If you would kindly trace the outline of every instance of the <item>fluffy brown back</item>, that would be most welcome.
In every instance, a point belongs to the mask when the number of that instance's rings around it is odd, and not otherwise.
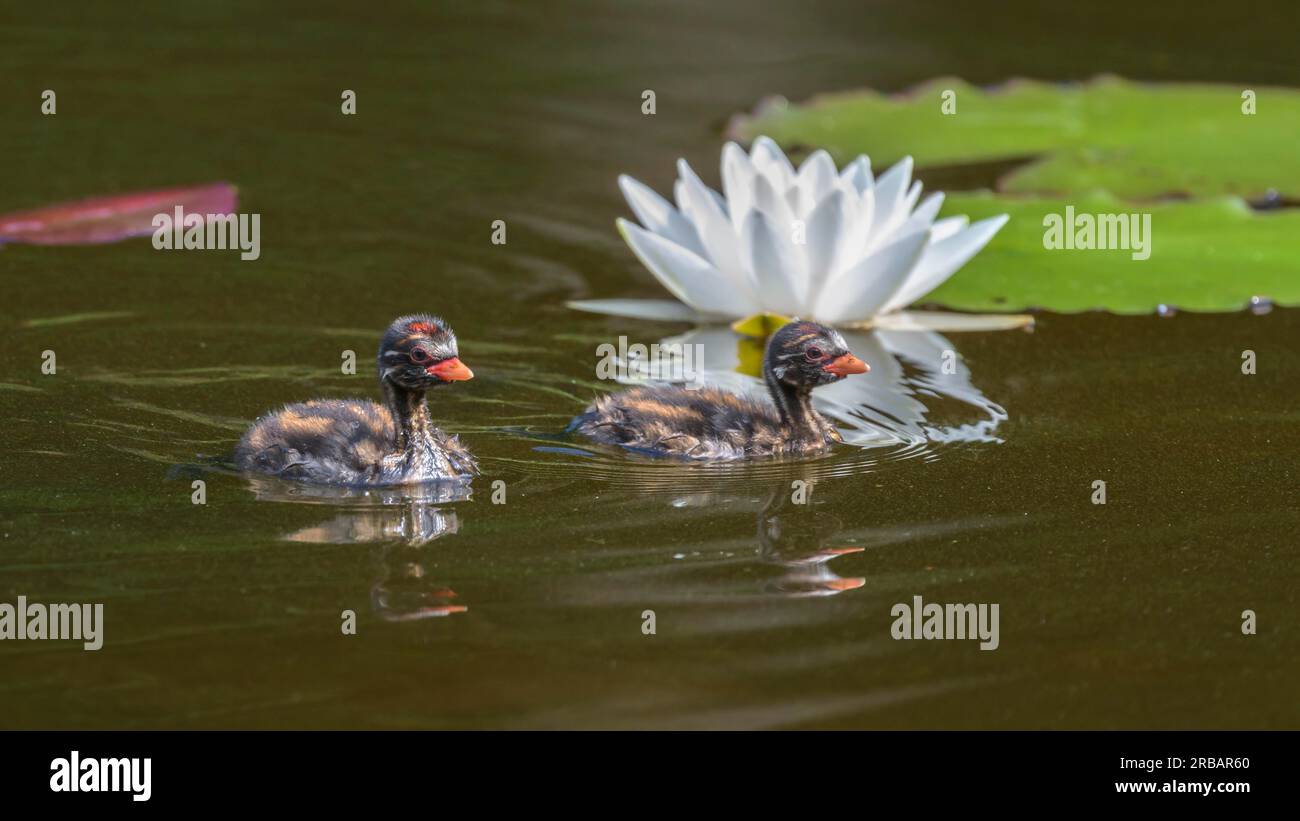
[[[802,454],[824,449],[825,443],[794,441],[782,426],[774,406],[767,402],[752,399],[711,387],[691,391],[678,387],[643,387],[597,398],[569,427],[569,431],[578,433],[600,443],[617,445],[658,455],[718,460],[763,456]]]
[[[396,450],[396,427],[390,411],[376,403],[362,400],[313,400],[288,405],[259,419],[244,435],[235,450],[236,465],[243,469],[308,480],[361,483],[376,470],[382,458]]]

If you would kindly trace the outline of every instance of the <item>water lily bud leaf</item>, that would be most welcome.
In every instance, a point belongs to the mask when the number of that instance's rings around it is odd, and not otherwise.
[[[761,379],[763,374],[763,361],[767,341],[766,337],[761,338],[757,337],[742,336],[736,340],[737,352],[737,364],[734,370],[739,373],[756,378]]]
[[[760,312],[736,321],[731,324],[732,329],[741,335],[761,339],[765,339],[781,327],[790,322],[791,318],[768,312]]]

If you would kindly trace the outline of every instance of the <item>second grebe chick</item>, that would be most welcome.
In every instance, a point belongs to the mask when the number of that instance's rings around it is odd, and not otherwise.
[[[289,405],[257,420],[243,436],[235,451],[237,467],[305,482],[357,486],[401,485],[477,475],[477,462],[457,436],[447,434],[432,424],[424,395],[435,387],[472,378],[472,372],[459,360],[455,332],[439,317],[422,314],[402,317],[392,323],[381,340],[377,363],[384,405],[367,400],[318,399]]]
[[[842,336],[834,329],[812,322],[795,320],[779,329],[769,340],[763,360],[763,378],[773,402],[769,404],[710,387],[692,391],[681,387],[643,387],[598,398],[567,429],[596,441],[654,454],[704,460],[723,460],[756,457],[813,455],[842,440],[836,428],[812,407],[811,390],[869,370],[868,365],[850,353]]]

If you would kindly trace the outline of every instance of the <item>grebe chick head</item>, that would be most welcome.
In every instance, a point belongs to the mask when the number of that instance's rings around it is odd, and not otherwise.
[[[425,313],[397,318],[388,328],[381,341],[378,358],[378,370],[381,383],[389,383],[399,389],[421,392],[446,383],[471,379],[473,372],[459,360],[455,332],[440,318]]]
[[[832,328],[814,322],[795,320],[780,328],[770,339],[765,353],[764,370],[781,385],[802,392],[820,386],[840,381],[849,375],[865,373],[870,370],[869,366],[850,352],[841,334]]]

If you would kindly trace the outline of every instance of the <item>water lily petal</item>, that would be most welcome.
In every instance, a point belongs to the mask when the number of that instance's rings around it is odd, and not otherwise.
[[[1028,327],[1034,324],[1034,316],[1026,314],[968,314],[932,311],[899,311],[877,316],[872,323],[874,327],[884,330],[913,332],[918,331],[965,332],[1004,330]]]
[[[752,210],[745,220],[741,236],[741,253],[762,309],[779,313],[792,313],[801,303],[805,285],[803,254],[791,240],[789,229],[775,224],[760,210]]]
[[[736,235],[729,218],[718,206],[713,192],[707,188],[684,160],[679,160],[678,166],[681,186],[682,210],[694,225],[707,255],[708,261],[729,280],[738,291],[747,290],[746,274],[738,253]]]
[[[876,251],[834,279],[821,294],[814,315],[823,321],[832,323],[840,321],[869,318],[893,297],[908,279],[929,240],[929,230],[902,237]]]
[[[912,157],[906,156],[882,175],[875,183],[875,206],[872,224],[868,241],[868,248],[880,245],[890,240],[889,232],[903,222],[907,215],[903,208],[908,192],[913,164]]]
[[[710,195],[719,211],[726,217],[730,218],[730,208],[728,203],[722,194],[706,186],[706,190]]]
[[[788,188],[782,197],[788,209],[792,215],[804,213],[804,209],[808,206],[807,200],[802,189],[797,184]]]
[[[629,246],[640,260],[673,295],[699,312],[727,316],[738,316],[753,312],[757,307],[748,291],[737,291],[729,280],[706,260],[687,249],[625,220],[618,220],[618,226]]]
[[[849,243],[852,237],[851,228],[857,218],[857,193],[847,194],[843,191],[836,191],[820,202],[807,218],[805,257],[808,283],[802,306],[797,310],[810,313],[827,282],[846,265],[841,261],[850,252]]]
[[[925,199],[899,228],[899,234],[907,234],[930,227],[942,206],[945,196],[942,192],[935,192]]]
[[[858,195],[854,216],[846,230],[846,235],[839,240],[841,247],[836,259],[834,268],[831,272],[829,279],[833,279],[864,258],[870,249],[871,231],[874,220],[875,208],[875,186],[870,186]]]
[[[903,287],[884,307],[884,311],[894,310],[911,304],[936,288],[978,252],[1008,220],[1008,215],[1000,215],[976,223],[958,233],[932,245],[927,249],[912,275]]]
[[[911,215],[923,189],[923,183],[918,180],[913,182],[902,204],[903,205],[902,212],[905,216],[905,219]]]
[[[728,142],[722,151],[721,174],[724,194],[728,204],[733,230],[739,233],[743,220],[753,206],[753,189],[756,172],[747,154],[735,142]]]
[[[833,184],[838,180],[838,174],[833,159],[825,150],[819,150],[812,153],[805,161],[798,171],[794,187],[797,192],[797,201],[793,208],[796,217],[803,218],[831,192]]]
[[[566,306],[573,309],[589,312],[624,317],[653,320],[672,321],[698,321],[703,317],[684,303],[673,300],[641,299],[600,299],[596,300],[578,300],[566,302]]]
[[[784,153],[774,141],[766,137],[760,137],[753,142],[750,157],[755,169],[769,180],[775,190],[783,194],[792,184],[796,174],[793,167]]]
[[[667,201],[651,189],[628,175],[621,175],[618,179],[619,186],[633,212],[644,227],[702,256],[706,254],[692,223]]]
[[[757,176],[754,182],[754,210],[761,212],[775,225],[792,230],[794,226],[795,216],[785,197],[773,187],[769,179],[764,176]]]
[[[840,174],[841,180],[849,183],[860,193],[874,186],[874,182],[869,157],[865,155],[860,155],[846,166]]]
[[[831,185],[838,177],[837,169],[831,156],[827,151],[819,149],[811,154],[804,162],[800,168],[797,175],[798,184],[808,187],[815,199],[819,200],[829,193]]]
[[[965,215],[958,215],[936,221],[932,226],[933,242],[938,242],[956,234],[963,229],[969,224],[969,218]]]

